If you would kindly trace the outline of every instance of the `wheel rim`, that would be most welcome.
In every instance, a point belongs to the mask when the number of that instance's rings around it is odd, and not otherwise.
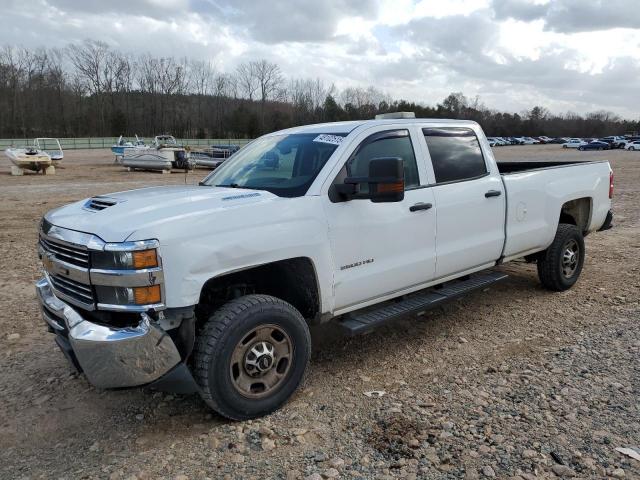
[[[579,260],[580,250],[578,243],[574,239],[570,239],[565,245],[563,249],[563,253],[561,263],[562,272],[565,278],[569,279],[574,275],[577,269]]]
[[[230,368],[230,375],[233,386],[241,395],[251,398],[260,398],[270,395],[281,386],[290,370],[293,354],[293,345],[289,336],[281,327],[271,324],[257,326],[242,338],[233,351]]]

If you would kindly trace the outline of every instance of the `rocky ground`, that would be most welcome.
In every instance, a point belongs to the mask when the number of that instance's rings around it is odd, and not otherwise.
[[[67,152],[66,167],[53,176],[10,177],[7,162],[0,175],[0,283],[3,293],[0,304],[0,478],[200,479],[205,478],[523,478],[640,478],[640,462],[616,451],[616,447],[640,447],[640,175],[640,152],[566,152],[553,145],[495,149],[500,159],[610,158],[616,175],[615,230],[587,237],[587,261],[580,282],[567,293],[550,293],[539,287],[533,266],[517,262],[501,268],[511,276],[505,282],[422,316],[407,318],[366,336],[344,339],[328,326],[313,331],[315,349],[305,386],[277,413],[255,422],[233,423],[212,414],[196,396],[185,397],[144,390],[101,391],[91,387],[83,377],[71,373],[39,317],[32,285],[40,273],[35,250],[37,220],[50,208],[97,193],[165,183],[196,183],[203,175],[128,173],[112,163],[109,151]]]

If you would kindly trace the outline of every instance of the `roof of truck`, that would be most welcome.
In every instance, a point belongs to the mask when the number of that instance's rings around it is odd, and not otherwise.
[[[405,124],[409,125],[418,123],[422,124],[426,122],[435,124],[444,123],[450,124],[453,123],[464,125],[476,125],[476,122],[468,120],[442,119],[420,118],[413,118],[409,119],[388,119],[335,122],[321,123],[295,127],[271,133],[270,135],[278,134],[317,133],[333,133],[337,134],[348,133],[363,125],[372,126],[391,124],[396,125],[401,124]]]

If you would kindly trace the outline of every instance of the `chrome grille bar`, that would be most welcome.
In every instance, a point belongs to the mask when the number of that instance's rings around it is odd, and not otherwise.
[[[42,236],[40,239],[41,244],[44,250],[51,253],[59,259],[81,267],[88,268],[89,266],[89,255],[88,251],[78,248],[72,247],[67,244],[62,245],[62,244],[51,240]]]
[[[94,304],[94,298],[91,289],[85,286],[59,276],[50,275],[50,278],[53,288],[76,300],[85,304]]]

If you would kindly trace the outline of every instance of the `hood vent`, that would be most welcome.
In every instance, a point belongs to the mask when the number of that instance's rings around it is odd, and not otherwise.
[[[112,206],[118,203],[118,200],[113,199],[106,197],[102,197],[98,196],[90,199],[84,204],[83,208],[90,211],[100,211]]]

